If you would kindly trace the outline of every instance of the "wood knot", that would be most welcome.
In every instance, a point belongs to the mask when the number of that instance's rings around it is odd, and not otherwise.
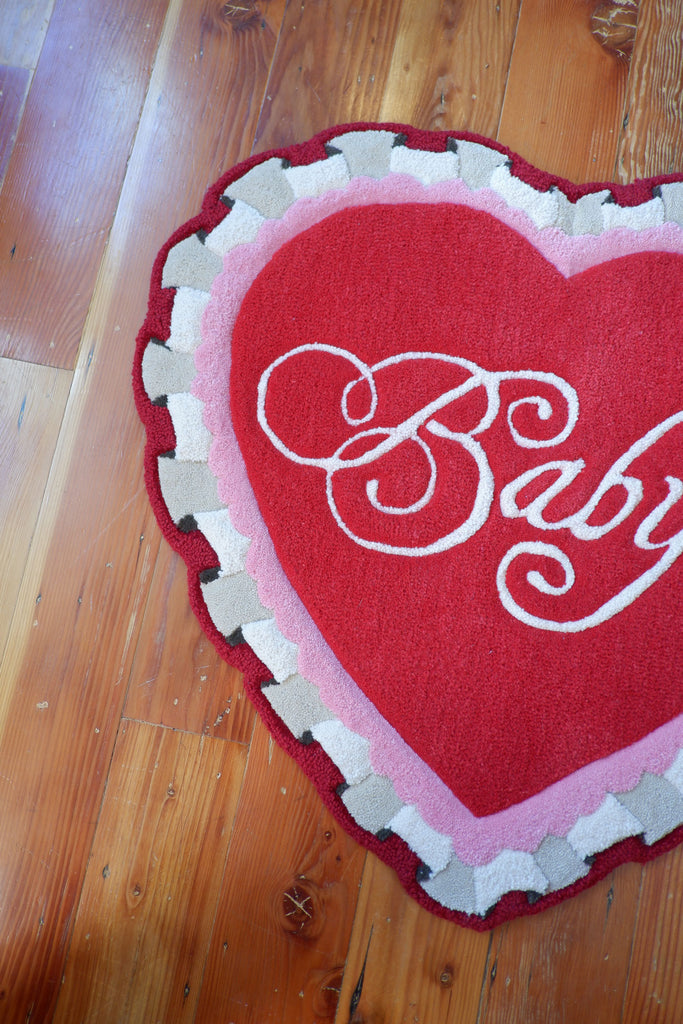
[[[221,13],[223,20],[229,24],[236,31],[242,31],[254,27],[261,19],[261,14],[255,0],[234,0],[234,2],[227,2],[223,4]]]
[[[452,987],[454,979],[454,970],[451,964],[446,964],[440,973],[439,980],[440,985],[444,988],[448,988]]]
[[[139,882],[135,882],[128,891],[126,902],[129,909],[134,910],[142,901],[144,894],[143,886]]]
[[[611,2],[600,3],[595,9],[591,18],[591,31],[594,36],[606,50],[621,60],[629,61],[633,50],[637,26],[638,14],[638,0],[612,0]]]
[[[291,934],[307,938],[316,937],[320,932],[323,925],[323,916],[318,905],[317,896],[312,886],[304,879],[296,882],[282,893],[282,921],[284,929]]]
[[[317,983],[311,1008],[317,1019],[333,1021],[337,1012],[343,977],[343,965],[325,972]]]

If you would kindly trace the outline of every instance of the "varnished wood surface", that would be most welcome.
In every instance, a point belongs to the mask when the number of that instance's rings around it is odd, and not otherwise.
[[[545,169],[579,181],[683,171],[683,25],[679,5],[657,0],[597,4],[584,0],[255,0],[160,0],[103,5],[66,0],[4,0],[0,10],[0,149],[7,164],[0,199],[0,894],[0,1022],[188,1022],[224,1024],[382,1024],[679,1023],[683,1018],[683,857],[677,851],[643,868],[627,864],[587,893],[550,911],[479,935],[434,918],[406,897],[392,872],[346,837],[296,766],[274,745],[243,693],[239,675],[219,660],[189,610],[183,566],[160,538],[142,483],[143,436],[130,394],[130,368],[154,254],[173,229],[198,209],[205,188],[225,169],[251,152],[303,139],[330,124],[359,120],[405,121],[426,128],[470,129],[499,139]]]

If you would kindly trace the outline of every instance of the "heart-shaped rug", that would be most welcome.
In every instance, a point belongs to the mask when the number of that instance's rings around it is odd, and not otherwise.
[[[683,686],[681,681],[683,549],[683,181],[679,175],[622,185],[577,186],[539,171],[494,142],[464,133],[429,133],[398,125],[349,125],[328,130],[305,144],[254,157],[227,173],[207,192],[201,212],[168,240],[154,266],[148,316],[138,338],[134,383],[138,409],[147,429],[146,479],[163,533],[188,564],[191,601],[203,626],[224,657],[245,672],[245,685],[275,738],[295,757],[343,826],[398,871],[407,890],[429,909],[477,929],[544,908],[589,886],[625,860],[645,861],[683,840]]]

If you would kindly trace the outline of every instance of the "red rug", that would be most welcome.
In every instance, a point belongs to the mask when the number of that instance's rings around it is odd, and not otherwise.
[[[147,319],[138,339],[134,379],[138,409],[147,429],[146,474],[151,499],[164,534],[188,563],[192,606],[222,655],[245,672],[245,685],[274,736],[296,758],[346,829],[396,869],[408,891],[429,909],[478,929],[543,908],[580,891],[626,860],[646,861],[683,839],[682,565],[683,537],[683,182],[679,176],[621,185],[575,186],[540,172],[492,141],[461,133],[427,133],[396,125],[355,125],[332,128],[304,145],[257,156],[227,173],[208,191],[201,212],[168,240],[155,264]]]

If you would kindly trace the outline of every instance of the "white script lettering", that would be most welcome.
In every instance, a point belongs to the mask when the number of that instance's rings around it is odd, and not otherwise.
[[[532,438],[515,427],[514,412],[523,405],[534,406],[539,420],[548,421],[556,411],[548,398],[534,393],[509,403],[507,421],[513,443],[524,449],[554,448],[569,437],[579,417],[579,399],[572,385],[556,374],[533,371],[488,371],[469,360],[439,353],[406,352],[369,365],[347,350],[330,344],[299,345],[275,360],[264,372],[258,384],[258,422],[276,449],[291,462],[324,470],[327,504],[339,528],[355,543],[367,549],[398,556],[421,557],[445,551],[470,539],[488,520],[496,486],[488,458],[478,437],[494,423],[501,406],[500,387],[505,380],[540,384],[555,391],[567,407],[563,427],[550,438]],[[429,478],[421,496],[404,504],[385,504],[378,498],[379,482],[375,477],[366,482],[365,493],[371,509],[388,516],[411,516],[427,508],[435,494],[438,471],[436,458],[420,427],[433,436],[451,441],[475,463],[477,478],[476,490],[466,519],[429,543],[406,545],[385,543],[362,536],[343,519],[334,496],[334,480],[339,471],[377,463],[400,445],[411,443],[426,461]],[[509,519],[523,517],[531,526],[542,531],[567,529],[579,540],[598,540],[631,516],[644,495],[641,479],[628,473],[629,466],[683,420],[683,410],[662,421],[640,438],[611,466],[587,503],[581,509],[559,520],[547,520],[544,514],[549,504],[576,479],[585,467],[584,459],[548,461],[529,470],[502,487],[499,498],[502,515]],[[344,386],[339,402],[344,422],[355,431],[328,456],[305,456],[288,447],[272,427],[266,414],[267,395],[273,376],[288,360],[314,353],[346,361],[353,378]],[[575,571],[567,555],[557,546],[538,541],[515,544],[501,560],[496,578],[500,600],[508,612],[526,625],[550,631],[575,632],[600,625],[632,603],[665,572],[683,551],[683,530],[656,544],[650,540],[652,533],[683,494],[683,481],[667,475],[668,494],[635,530],[634,545],[643,550],[663,549],[658,562],[590,615],[567,622],[541,618],[526,611],[513,597],[506,581],[511,562],[525,554],[557,561],[565,574],[562,586],[551,585],[537,570],[527,573],[526,581],[540,593],[557,596],[567,593],[575,583]],[[398,424],[370,426],[378,409],[378,385],[387,369],[426,359],[460,368],[470,374],[463,382],[437,396]],[[475,425],[465,433],[451,430],[437,418],[439,413],[480,387],[486,398],[484,411]],[[626,498],[610,520],[596,525],[588,522],[606,494],[614,488],[622,488]],[[549,472],[554,481],[523,508],[518,497],[526,486]],[[351,391],[359,385],[366,385],[367,411],[361,416],[352,416],[348,408]],[[361,454],[346,454],[353,445]]]

